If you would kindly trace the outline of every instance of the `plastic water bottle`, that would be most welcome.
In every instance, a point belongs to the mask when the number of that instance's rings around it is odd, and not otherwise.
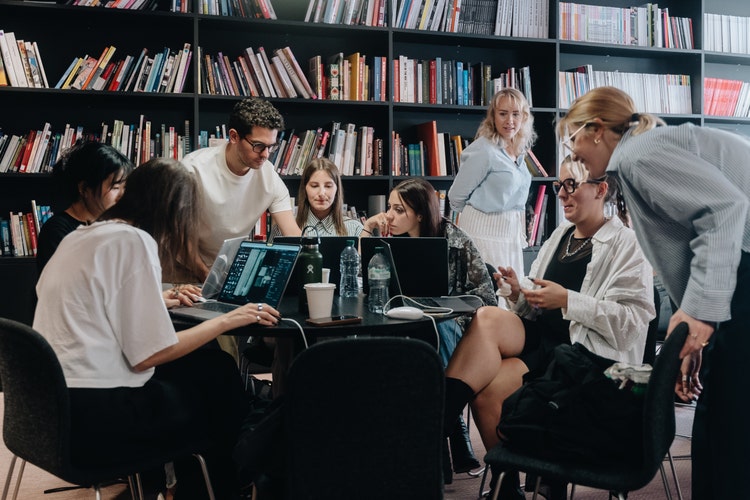
[[[389,298],[389,288],[391,272],[388,260],[383,253],[383,247],[376,247],[375,252],[368,265],[368,273],[369,295],[368,299],[369,311],[375,313],[382,313],[385,305]]]
[[[355,240],[347,240],[347,245],[342,251],[340,255],[340,280],[339,291],[341,297],[357,297],[359,293],[358,280],[357,281],[360,265],[360,257],[355,245]]]

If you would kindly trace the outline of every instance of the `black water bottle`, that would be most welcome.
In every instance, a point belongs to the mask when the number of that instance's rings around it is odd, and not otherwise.
[[[319,250],[319,246],[320,240],[316,230],[313,227],[309,226],[303,229],[301,240],[301,249],[296,267],[299,275],[299,312],[307,315],[308,307],[306,291],[303,286],[308,283],[318,283],[322,282],[322,263],[323,257]],[[315,231],[314,235],[309,233]]]

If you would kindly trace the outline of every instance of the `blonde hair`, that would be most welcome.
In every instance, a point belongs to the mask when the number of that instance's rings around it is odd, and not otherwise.
[[[620,136],[634,124],[633,136],[666,124],[662,119],[649,113],[638,113],[633,99],[622,90],[609,86],[594,88],[575,100],[564,117],[559,120],[556,131],[559,138],[567,137],[569,129],[576,129],[598,118],[603,123],[604,127],[613,131]]]
[[[479,126],[475,138],[476,139],[483,137],[500,146],[511,150],[514,154],[518,154],[532,147],[537,137],[534,127],[534,118],[530,111],[530,107],[528,102],[524,95],[518,90],[513,88],[506,88],[497,92],[492,98],[485,117]],[[499,134],[495,126],[495,112],[500,102],[504,98],[508,98],[520,108],[523,120],[519,130],[514,137],[507,141]]]

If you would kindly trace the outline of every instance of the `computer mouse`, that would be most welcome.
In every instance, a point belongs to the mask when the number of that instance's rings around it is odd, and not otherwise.
[[[421,319],[424,315],[424,311],[415,307],[403,306],[401,307],[397,307],[390,309],[385,313],[389,318],[400,319],[414,320]]]

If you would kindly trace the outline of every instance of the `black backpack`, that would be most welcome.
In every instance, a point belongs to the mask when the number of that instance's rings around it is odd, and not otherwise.
[[[505,400],[497,432],[501,440],[509,449],[540,458],[586,460],[616,459],[637,460],[642,456],[643,396],[641,392],[630,389],[619,389],[619,384],[604,375],[604,370],[616,362],[592,353],[579,343],[572,345],[560,345],[555,348],[552,361],[543,376],[524,382],[523,386]]]

